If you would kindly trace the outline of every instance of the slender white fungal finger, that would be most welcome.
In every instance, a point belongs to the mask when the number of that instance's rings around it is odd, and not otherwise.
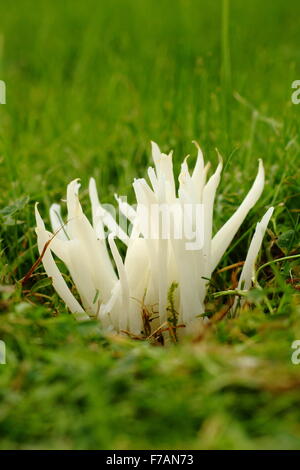
[[[42,257],[42,262],[47,274],[52,280],[53,286],[54,288],[70,310],[78,320],[88,320],[89,316],[84,311],[80,304],[75,298],[68,287],[53,258],[50,247],[51,241],[50,243],[45,228],[44,223],[40,215],[36,203],[35,211],[36,223],[37,225],[36,230],[38,241],[38,246],[39,252]],[[48,248],[46,245],[49,241]]]
[[[264,236],[268,225],[274,210],[274,207],[270,207],[263,217],[260,222],[257,223],[256,227],[255,232],[251,241],[245,262],[240,276],[238,285],[238,289],[248,291],[250,288],[254,279],[255,273],[255,265],[259,252],[261,248]],[[235,299],[233,310],[235,310],[237,303],[237,299]],[[245,302],[245,299],[242,298],[240,303],[242,306]]]
[[[255,180],[250,190],[237,210],[216,234],[212,241],[212,271],[216,268],[235,235],[242,224],[251,208],[253,207],[261,195],[264,187],[264,169],[262,160],[259,160],[259,169]]]
[[[67,233],[67,229],[66,225],[63,220],[61,214],[61,205],[55,203],[51,205],[49,213],[51,225],[53,233],[56,233],[56,236],[60,239],[64,240],[68,240],[69,238]]]

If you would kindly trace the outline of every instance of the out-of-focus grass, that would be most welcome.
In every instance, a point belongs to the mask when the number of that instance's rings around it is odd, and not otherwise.
[[[247,312],[239,319],[220,323],[208,331],[200,342],[175,345],[168,348],[151,347],[145,342],[136,343],[125,338],[103,338],[94,323],[76,324],[70,316],[64,315],[54,318],[42,308],[34,308],[22,303],[9,313],[2,316],[0,335],[7,341],[8,364],[1,369],[0,384],[1,448],[58,448],[77,449],[190,448],[195,449],[284,448],[299,449],[300,421],[299,371],[290,361],[292,340],[300,334],[299,315],[273,317],[268,319],[258,311]]]
[[[1,12],[0,41],[0,78],[7,83],[7,104],[0,107],[0,296],[0,338],[7,342],[8,364],[0,367],[0,448],[132,448],[136,447],[205,448],[299,448],[299,388],[300,366],[291,365],[291,342],[299,337],[299,258],[276,263],[262,270],[259,278],[262,288],[251,293],[256,310],[244,312],[240,319],[221,321],[197,341],[164,349],[129,340],[104,338],[94,325],[77,325],[47,284],[41,266],[22,292],[19,282],[37,258],[33,212],[34,201],[40,201],[43,215],[51,202],[64,198],[66,185],[72,178],[81,177],[84,190],[90,176],[96,177],[103,202],[113,201],[113,193],[133,195],[131,184],[134,176],[143,175],[150,160],[149,140],[156,140],[165,151],[174,148],[174,162],[178,170],[184,155],[194,151],[190,140],[198,139],[208,158],[216,164],[215,146],[224,156],[225,170],[216,204],[216,227],[226,220],[246,193],[255,175],[258,158],[263,158],[266,170],[266,186],[262,199],[251,212],[223,261],[224,266],[243,260],[256,222],[270,204],[275,205],[275,212],[262,252],[261,263],[299,253],[299,108],[291,103],[291,82],[300,77],[298,20],[300,5],[295,1],[273,0],[259,1],[159,0],[72,1],[20,0],[6,3]],[[214,274],[206,309],[213,314],[221,309],[227,297],[214,299],[213,292],[231,287],[232,270]],[[228,17],[222,13],[222,4],[228,4]],[[88,202],[83,190],[83,204]]]

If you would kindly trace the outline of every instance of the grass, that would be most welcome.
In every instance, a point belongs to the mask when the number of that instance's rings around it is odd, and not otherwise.
[[[269,448],[299,449],[299,394],[300,368],[291,363],[292,341],[300,338],[299,265],[299,203],[300,199],[299,142],[299,108],[291,103],[291,83],[299,77],[298,19],[300,7],[297,1],[271,0],[259,1],[159,0],[71,1],[19,0],[5,3],[1,17],[0,42],[0,79],[5,80],[7,88],[7,104],[0,107],[0,251],[0,336],[7,344],[7,366],[0,366],[0,448],[57,448],[78,449],[115,448],[210,448],[214,449]],[[243,260],[256,222],[271,203],[276,208],[262,251],[258,281],[262,287],[251,292],[254,309],[245,310],[237,319],[218,319],[198,340],[163,348],[124,338],[105,338],[95,323],[77,325],[52,290],[40,266],[24,289],[19,282],[37,258],[33,211],[35,201],[39,201],[44,216],[51,202],[64,198],[66,184],[75,177],[82,178],[82,203],[88,208],[86,188],[89,176],[96,177],[103,202],[112,202],[114,193],[133,195],[131,184],[134,176],[143,175],[150,160],[150,139],[157,141],[165,151],[173,148],[177,170],[184,155],[194,151],[191,141],[197,138],[211,162],[216,163],[215,146],[224,155],[225,169],[216,204],[215,229],[225,221],[245,194],[255,176],[258,158],[263,158],[266,170],[266,185],[263,196],[250,214],[221,263],[223,268]],[[227,296],[216,297],[214,293],[230,289],[236,269],[215,273],[207,301],[207,311],[218,315],[227,300]]]

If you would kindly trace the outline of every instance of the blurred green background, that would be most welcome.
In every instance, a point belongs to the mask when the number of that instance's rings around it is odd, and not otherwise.
[[[130,187],[132,176],[141,172],[149,161],[149,140],[155,140],[165,149],[174,148],[179,163],[186,153],[192,152],[191,139],[198,139],[210,158],[214,158],[214,147],[218,147],[226,159],[235,150],[230,169],[244,169],[247,156],[249,173],[255,171],[258,157],[264,157],[269,175],[272,166],[284,162],[292,168],[297,156],[297,144],[291,145],[289,160],[282,149],[297,136],[299,109],[290,102],[291,84],[299,75],[299,52],[298,1],[230,1],[228,39],[223,36],[222,1],[167,0],[59,1],[24,1],[4,2],[1,21],[0,76],[7,84],[7,105],[1,107],[1,151],[2,157],[1,186],[8,187],[16,180],[15,194],[40,190],[41,184],[60,193],[68,180],[82,176],[84,183],[90,174],[96,175],[106,194],[108,183],[116,189]],[[251,108],[234,99],[233,93],[238,93],[264,116],[277,122],[280,126],[275,133],[272,123],[259,121],[253,131],[253,118]],[[252,176],[246,171],[242,177],[248,182]]]
[[[0,105],[0,189],[1,256],[0,267],[0,338],[7,342],[8,364],[0,367],[0,448],[262,448],[299,448],[300,370],[290,362],[291,342],[299,337],[299,259],[277,263],[262,273],[263,293],[252,293],[256,309],[235,320],[223,320],[198,343],[178,345],[166,350],[135,342],[99,337],[94,325],[76,325],[50,287],[44,285],[43,268],[39,268],[33,281],[23,291],[19,282],[37,258],[33,212],[34,201],[39,201],[46,219],[48,205],[64,197],[67,183],[78,176],[82,181],[82,200],[88,212],[86,185],[90,176],[96,177],[102,202],[112,202],[114,192],[134,196],[131,185],[134,177],[144,175],[150,160],[150,140],[155,140],[165,152],[174,149],[174,160],[177,170],[185,154],[191,153],[191,162],[196,156],[191,140],[199,140],[207,158],[216,163],[215,146],[223,153],[225,169],[216,206],[215,225],[223,223],[245,195],[256,173],[257,158],[263,158],[266,171],[266,187],[262,198],[252,211],[223,262],[224,266],[243,259],[256,222],[268,206],[275,204],[275,213],[264,246],[262,261],[299,254],[299,200],[300,188],[299,157],[299,107],[291,103],[292,82],[300,78],[299,1],[271,0],[113,0],[109,1],[3,0],[1,7],[0,40],[0,79],[7,83],[7,105]],[[231,273],[216,275],[214,282],[220,290],[228,288]],[[217,312],[221,305],[215,302],[210,309]]]

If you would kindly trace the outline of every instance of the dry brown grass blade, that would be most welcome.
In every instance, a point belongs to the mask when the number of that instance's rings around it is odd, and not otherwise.
[[[41,262],[48,247],[57,234],[67,225],[68,221],[66,223],[61,226],[45,244],[43,249],[42,252],[37,260],[32,266],[25,276],[21,279],[21,283],[23,287],[28,281]]]
[[[245,261],[240,261],[231,265],[229,265],[218,270],[217,273],[218,274],[225,272],[229,270],[236,269],[234,268],[240,267],[244,265]]]

